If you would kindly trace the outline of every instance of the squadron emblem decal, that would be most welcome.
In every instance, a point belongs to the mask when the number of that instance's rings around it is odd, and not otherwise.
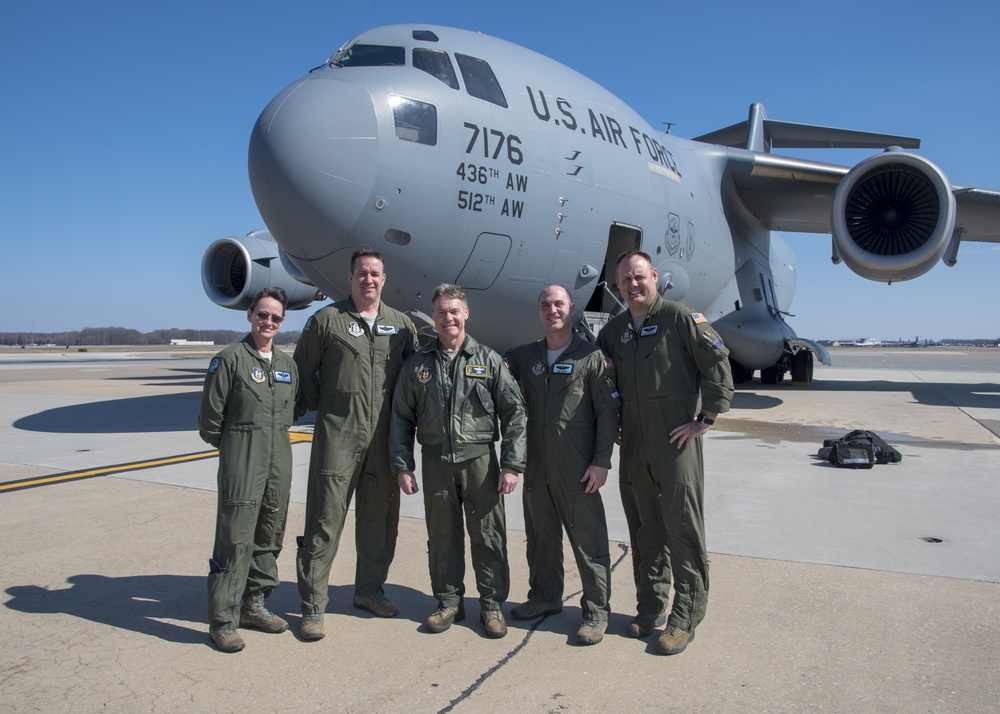
[[[419,382],[423,384],[426,384],[430,382],[432,378],[432,373],[430,369],[424,366],[418,373],[417,377]]]
[[[351,322],[348,329],[349,334],[354,337],[358,337],[363,334],[363,330],[358,322]]]

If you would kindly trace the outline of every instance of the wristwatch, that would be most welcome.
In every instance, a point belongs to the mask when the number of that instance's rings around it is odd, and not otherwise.
[[[709,417],[702,412],[695,417],[695,421],[710,427],[715,423],[715,419]]]

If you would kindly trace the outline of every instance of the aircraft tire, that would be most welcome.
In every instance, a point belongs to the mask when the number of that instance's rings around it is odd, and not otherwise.
[[[781,373],[777,366],[771,366],[760,370],[761,383],[767,385],[775,385],[779,380],[779,376]]]
[[[813,366],[814,362],[813,355],[809,350],[801,350],[793,356],[792,360],[791,375],[793,384],[806,384],[811,383],[813,376]]]

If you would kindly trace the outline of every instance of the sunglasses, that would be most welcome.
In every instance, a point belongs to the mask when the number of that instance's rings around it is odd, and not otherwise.
[[[256,318],[261,321],[265,321],[270,320],[274,325],[279,325],[283,322],[284,318],[283,316],[269,313],[264,311],[259,311],[255,313]]]

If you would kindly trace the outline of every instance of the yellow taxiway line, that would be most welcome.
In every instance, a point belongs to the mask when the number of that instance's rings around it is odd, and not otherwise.
[[[218,450],[211,450],[188,454],[84,470],[19,480],[0,484],[0,492],[11,491],[58,483],[138,470],[211,458],[217,456]],[[312,433],[290,432],[289,436],[292,444],[312,441]]]

